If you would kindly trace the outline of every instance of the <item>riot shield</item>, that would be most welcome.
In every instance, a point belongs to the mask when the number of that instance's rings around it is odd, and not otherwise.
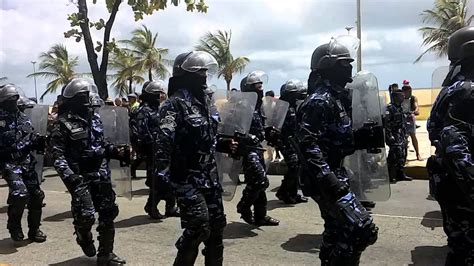
[[[432,76],[431,97],[431,103],[432,105],[435,101],[442,87],[443,82],[446,77],[447,76],[450,69],[449,66],[443,66],[436,68],[433,72]]]
[[[253,92],[232,92],[229,96],[228,100],[218,107],[221,119],[218,130],[218,134],[228,136],[245,137],[249,132],[257,100],[257,94]],[[242,158],[234,158],[225,153],[216,152],[216,158],[217,168],[221,184],[223,188],[223,198],[228,201],[233,199],[238,182],[243,160]]]
[[[265,128],[272,127],[278,130],[281,130],[289,107],[289,103],[285,101],[270,96],[266,96],[263,100],[262,106],[263,112],[265,116]],[[269,146],[266,140],[263,144],[265,150],[264,154],[264,158],[266,167],[266,170],[268,170],[269,166],[273,159],[273,155],[275,154],[275,147]]]
[[[344,164],[351,176],[350,184],[352,190],[360,200],[385,201],[389,199],[390,195],[390,185],[387,164],[385,146],[372,150],[358,150],[350,156],[346,157]],[[347,86],[352,90],[352,107],[353,129],[356,130],[362,127],[368,122],[378,125],[382,125],[382,116],[377,79],[373,73],[362,71],[355,76],[353,82]]]
[[[129,124],[129,117],[127,108],[112,106],[103,106],[98,111],[102,121],[104,130],[104,137],[114,145],[130,145]],[[132,197],[132,183],[130,166],[123,164],[120,160],[111,159],[109,162],[109,166],[111,173],[112,183],[116,194],[131,199]]]
[[[31,122],[34,132],[38,134],[43,137],[46,137],[47,133],[49,106],[45,105],[35,105],[31,108],[25,109],[25,113],[29,118]],[[39,184],[41,184],[43,180],[44,153],[44,151],[33,151],[33,155],[36,161],[35,168],[36,173],[38,178]]]

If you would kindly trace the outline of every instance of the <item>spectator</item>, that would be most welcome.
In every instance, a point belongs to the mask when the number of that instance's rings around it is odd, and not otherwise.
[[[402,105],[403,111],[406,117],[406,131],[408,136],[410,136],[413,145],[416,153],[416,158],[420,161],[422,160],[421,156],[419,152],[418,141],[416,135],[416,126],[415,124],[416,120],[415,116],[419,115],[419,109],[418,102],[416,97],[412,95],[412,88],[408,85],[404,85],[402,88],[405,98]],[[410,83],[406,80],[403,82],[408,84]]]
[[[117,97],[117,99],[116,97],[114,101],[115,105],[116,106],[122,106],[122,99],[120,97]]]
[[[273,90],[269,90],[271,91],[267,91],[265,94],[265,96],[268,96],[275,97],[275,94]]]
[[[132,93],[128,95],[130,111],[131,112],[135,111],[139,106],[138,98],[137,94],[133,93]]]
[[[127,108],[128,110],[129,106],[129,103],[126,97],[122,97],[121,99],[122,103],[121,106]]]

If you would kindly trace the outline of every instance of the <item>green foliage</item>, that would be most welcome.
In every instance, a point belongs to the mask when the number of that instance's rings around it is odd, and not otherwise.
[[[135,57],[135,63],[133,67],[138,73],[143,74],[148,73],[148,80],[153,80],[153,74],[163,80],[169,73],[169,72],[166,66],[171,64],[170,60],[164,58],[168,53],[168,49],[155,47],[157,44],[158,34],[153,34],[144,24],[141,28],[135,29],[132,33],[133,37],[129,40],[124,40],[120,41],[128,46],[127,51]]]
[[[134,63],[137,58],[131,53],[124,49],[115,48],[113,53],[109,64],[112,69],[116,70],[115,74],[109,76],[113,81],[112,86],[115,90],[116,94],[120,96],[125,96],[132,91],[131,85],[132,86],[134,82],[140,84],[144,82],[144,78],[140,76],[134,68]]]
[[[234,58],[231,52],[230,47],[232,32],[222,31],[218,30],[215,34],[210,32],[206,34],[200,39],[199,44],[195,47],[197,51],[202,51],[206,52],[210,54],[215,58],[219,65],[218,77],[223,77],[227,84],[227,89],[230,90],[230,84],[234,73],[242,73],[250,61],[247,57],[240,57]]]
[[[35,76],[40,77],[47,79],[52,79],[52,81],[47,84],[47,88],[45,92],[41,95],[40,99],[43,99],[46,94],[51,93],[55,93],[58,87],[60,87],[66,84],[76,75],[74,68],[78,66],[78,57],[71,58],[65,46],[61,44],[54,44],[48,51],[41,54],[39,58],[40,60],[39,69],[40,71],[29,75],[26,77],[31,77]]]
[[[113,38],[110,42],[110,34],[120,5],[124,2],[131,7],[134,13],[134,17],[136,21],[140,20],[146,15],[150,15],[157,11],[167,9],[168,0],[105,0],[106,6],[109,14],[107,21],[101,18],[96,22],[91,22],[88,16],[87,0],[69,0],[78,6],[78,12],[73,13],[68,15],[67,19],[70,23],[71,29],[64,33],[65,38],[74,38],[78,42],[84,40],[86,48],[88,61],[91,68],[92,75],[102,98],[106,98],[108,94],[106,77],[109,60],[109,52],[113,52],[117,47]],[[208,7],[205,3],[205,0],[185,0],[186,9],[189,11],[207,12]],[[90,28],[97,30],[104,30],[104,35],[103,42],[96,42],[95,46],[90,33]],[[164,76],[168,71],[160,65],[152,66],[158,76]],[[181,0],[170,0],[171,5],[178,6]],[[99,67],[97,52],[102,51],[101,63]],[[166,54],[167,50],[163,49],[160,54]],[[92,0],[93,5],[97,3],[97,0]],[[150,72],[148,76],[153,76]]]
[[[423,36],[423,45],[427,46],[431,46],[421,54],[415,61],[415,63],[421,60],[424,55],[430,52],[436,53],[435,54],[440,57],[447,55],[447,48],[449,36],[459,29],[464,27],[470,25],[473,20],[473,16],[468,17],[468,6],[469,0],[436,0],[432,10],[425,10],[421,15],[423,18],[423,23],[429,24],[431,26],[426,26],[419,29]]]

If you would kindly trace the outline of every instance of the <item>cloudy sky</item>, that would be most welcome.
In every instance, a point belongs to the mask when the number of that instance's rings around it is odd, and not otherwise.
[[[333,36],[347,34],[345,26],[355,26],[356,14],[356,0],[207,0],[210,9],[207,14],[185,12],[185,6],[171,7],[164,11],[157,12],[138,22],[134,22],[132,9],[123,2],[112,31],[112,37],[119,39],[129,38],[132,30],[145,24],[154,32],[158,32],[158,47],[169,48],[169,58],[173,59],[178,54],[192,49],[201,35],[209,31],[231,29],[233,34],[232,51],[235,56],[247,56],[252,60],[246,71],[263,70],[269,74],[269,83],[265,88],[278,90],[282,83],[291,78],[307,80],[311,55],[315,47],[328,41]],[[414,59],[423,51],[421,36],[417,29],[422,26],[420,14],[423,10],[431,8],[435,0],[362,0],[362,27],[363,69],[373,72],[378,78],[380,87],[384,89],[391,83],[396,82],[400,83],[405,79],[409,79],[414,87],[429,87],[431,83],[431,74],[436,67],[449,64],[445,59],[439,59],[431,55],[426,56],[421,63],[413,64]],[[34,81],[25,76],[33,72],[32,60],[38,60],[38,55],[56,43],[64,43],[72,55],[78,56],[81,63],[78,72],[90,72],[83,42],[77,43],[72,39],[65,39],[63,33],[69,29],[67,14],[74,12],[77,8],[67,0],[0,0],[0,69],[0,76],[7,76],[9,81],[22,87],[28,95],[34,96]],[[95,5],[89,4],[90,19],[95,21],[102,17],[106,19],[108,14],[101,0]],[[43,92],[48,81],[37,78],[38,96]],[[237,75],[233,81],[232,87],[238,87],[241,77]],[[95,40],[101,40],[102,32],[93,32]],[[223,80],[212,80],[221,88],[225,87]],[[56,96],[46,96],[46,102],[51,102]],[[470,2],[470,11],[474,10],[474,1]]]

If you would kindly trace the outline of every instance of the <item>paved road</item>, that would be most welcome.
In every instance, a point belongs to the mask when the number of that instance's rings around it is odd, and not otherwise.
[[[228,221],[228,225],[225,232],[225,265],[319,265],[318,253],[323,223],[315,202],[293,206],[280,204],[274,197],[274,191],[280,182],[281,176],[270,176],[271,183],[268,195],[270,215],[281,220],[281,225],[277,227],[256,228],[242,222],[235,211],[238,198],[225,203]],[[442,265],[447,251],[438,204],[427,199],[428,181],[418,180],[396,184],[392,188],[392,196],[389,201],[378,203],[372,214],[380,230],[378,242],[367,249],[362,258],[362,265]],[[64,192],[64,187],[51,170],[45,173],[47,179],[43,187],[46,192],[46,207],[44,211],[44,220],[42,228],[48,235],[48,241],[42,244],[25,242],[18,244],[11,241],[6,226],[6,200],[8,189],[4,181],[0,179],[0,264],[5,263],[16,265],[46,264],[61,265],[94,265],[95,261],[82,255],[80,248],[75,243],[73,233],[72,220],[69,210],[70,196]],[[142,180],[134,181],[134,198],[130,201],[124,198],[119,198],[120,214],[116,221],[116,253],[125,258],[132,265],[171,265],[176,252],[174,244],[181,231],[178,218],[171,218],[160,221],[149,220],[143,211],[147,193]],[[203,259],[200,255],[196,265],[203,265]],[[25,234],[27,226],[23,224]]]

